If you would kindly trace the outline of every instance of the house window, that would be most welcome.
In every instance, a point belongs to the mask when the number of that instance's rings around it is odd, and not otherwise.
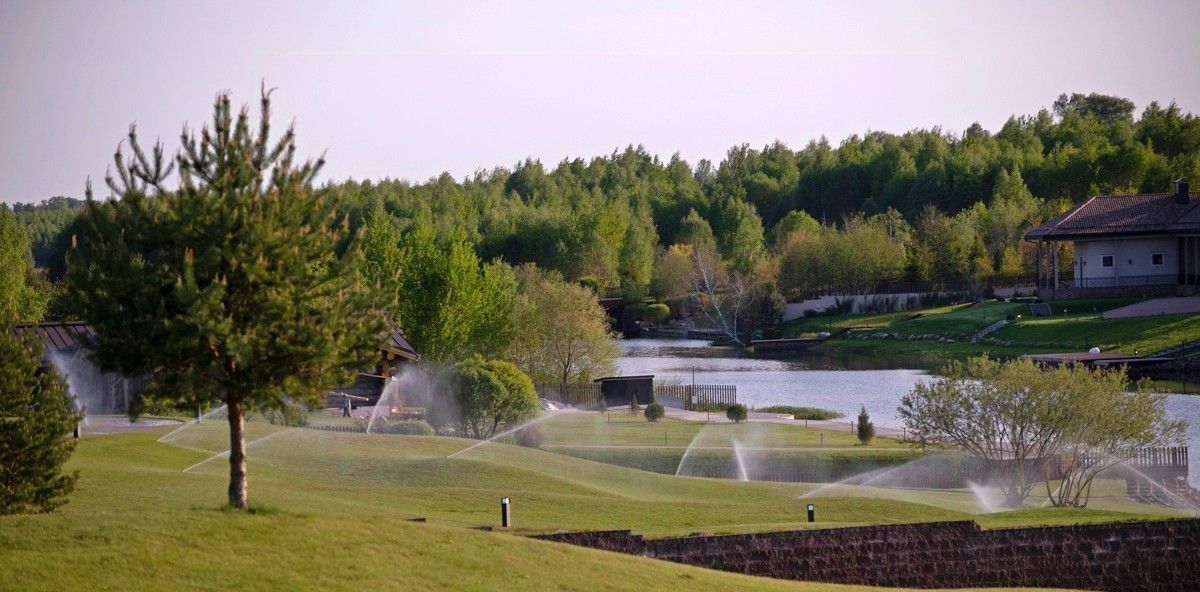
[[[1164,253],[1152,253],[1151,260],[1151,265],[1156,266],[1162,266],[1164,263]]]
[[[1101,260],[1101,266],[1104,268],[1110,268],[1114,267],[1114,255],[1102,255]]]

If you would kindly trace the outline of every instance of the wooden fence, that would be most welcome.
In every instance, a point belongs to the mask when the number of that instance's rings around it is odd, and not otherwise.
[[[1184,446],[1177,447],[1162,447],[1138,449],[1125,463],[1135,467],[1188,467],[1188,447]]]
[[[654,386],[655,401],[665,406],[697,411],[722,410],[737,402],[736,385],[691,385],[659,384]],[[539,398],[558,402],[582,409],[596,409],[601,407],[602,399],[600,384],[596,383],[570,384],[535,384]]]

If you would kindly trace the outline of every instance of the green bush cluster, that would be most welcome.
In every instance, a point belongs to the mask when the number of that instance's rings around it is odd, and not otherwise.
[[[736,423],[739,423],[747,419],[748,413],[746,406],[741,404],[733,404],[728,407],[726,411],[726,415],[728,419]]]
[[[644,415],[647,420],[651,422],[656,422],[660,419],[665,416],[665,408],[660,403],[652,403],[647,405],[644,411]]]
[[[770,413],[790,414],[797,420],[830,420],[843,417],[842,413],[832,410],[814,407],[781,405],[775,405],[755,409],[756,411]]]

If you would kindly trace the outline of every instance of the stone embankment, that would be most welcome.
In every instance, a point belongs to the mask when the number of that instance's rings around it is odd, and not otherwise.
[[[1179,592],[1200,590],[1200,520],[1161,521],[1073,526],[986,530],[969,521],[843,528],[734,535],[649,539],[623,531],[542,534],[539,538],[733,572],[796,580],[866,585],[935,588],[1022,586],[1141,592]]]

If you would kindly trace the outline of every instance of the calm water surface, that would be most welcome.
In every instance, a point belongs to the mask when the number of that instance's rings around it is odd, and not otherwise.
[[[621,341],[621,356],[617,362],[622,375],[654,374],[657,380],[676,380],[682,383],[736,385],[738,402],[754,407],[782,404],[820,407],[841,412],[849,419],[858,413],[860,406],[866,407],[876,425],[898,428],[902,425],[895,414],[900,397],[910,391],[914,384],[933,379],[925,370],[914,370],[912,361],[898,360],[807,356],[785,359],[738,357],[732,348],[715,348],[700,340],[627,339]],[[1192,485],[1200,485],[1200,395],[1170,394],[1165,408],[1170,416],[1187,420]]]

